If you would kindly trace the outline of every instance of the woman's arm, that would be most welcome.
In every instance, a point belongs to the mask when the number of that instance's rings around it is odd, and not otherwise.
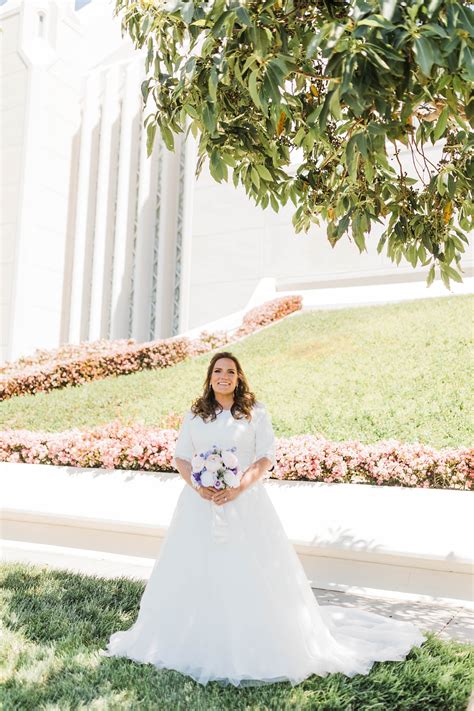
[[[192,468],[191,462],[187,460],[176,457],[174,461],[176,468],[182,477],[190,487],[194,488],[191,482],[191,478]]]
[[[266,473],[272,466],[272,461],[266,457],[262,457],[254,462],[244,473],[241,479],[240,486],[240,491],[241,493],[250,487],[257,481],[263,478]]]
[[[188,460],[175,457],[174,462],[176,468],[187,484],[202,498],[212,502],[215,491],[212,487],[205,487],[201,486],[198,488],[194,487],[191,482],[192,466]]]
[[[192,471],[191,461],[193,453],[193,446],[191,432],[191,412],[187,411],[184,416],[182,424],[177,438],[174,455],[172,462],[174,466],[185,481],[188,484],[192,487],[191,477]]]
[[[271,419],[263,404],[259,403],[255,409],[256,425],[255,453],[256,459],[254,463],[246,470],[241,480],[241,485],[240,490],[245,491],[257,481],[265,477],[268,473],[270,469],[273,469],[276,461],[275,452],[275,436],[273,430]]]

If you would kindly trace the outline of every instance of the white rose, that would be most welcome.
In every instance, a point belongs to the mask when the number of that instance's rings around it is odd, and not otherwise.
[[[204,459],[201,455],[197,454],[192,457],[192,471],[196,473],[197,473],[201,472],[204,467],[205,463]]]
[[[224,451],[222,454],[222,460],[226,468],[232,469],[236,468],[238,464],[238,460],[234,453],[230,451]]]
[[[227,486],[231,488],[237,488],[240,484],[240,477],[233,472],[233,471],[226,469],[224,472],[224,480]]]
[[[208,471],[212,472],[216,472],[220,469],[222,464],[221,457],[216,454],[210,454],[206,460],[205,464]]]
[[[212,487],[214,486],[216,481],[216,477],[214,473],[209,471],[204,471],[201,475],[201,485],[205,487]]]

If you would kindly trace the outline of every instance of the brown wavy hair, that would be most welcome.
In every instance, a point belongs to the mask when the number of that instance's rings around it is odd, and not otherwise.
[[[256,398],[253,392],[251,392],[247,379],[237,358],[231,352],[219,352],[213,356],[208,367],[206,378],[204,382],[204,387],[203,394],[192,403],[191,410],[195,415],[199,416],[206,422],[215,420],[217,416],[223,409],[215,397],[214,391],[211,385],[211,378],[215,364],[219,359],[224,358],[230,359],[235,363],[238,379],[236,387],[234,391],[234,401],[231,408],[231,412],[234,418],[239,419],[245,418],[250,420],[252,408],[256,402]]]

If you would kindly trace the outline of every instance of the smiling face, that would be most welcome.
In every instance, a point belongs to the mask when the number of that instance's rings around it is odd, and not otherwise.
[[[215,394],[228,395],[232,394],[237,385],[238,379],[237,367],[233,360],[229,358],[219,358],[215,363],[212,372],[210,382]]]

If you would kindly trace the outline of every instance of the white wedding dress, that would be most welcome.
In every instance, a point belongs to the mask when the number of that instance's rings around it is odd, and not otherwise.
[[[403,660],[413,646],[420,646],[426,638],[414,624],[351,607],[318,604],[295,551],[288,539],[264,485],[260,479],[234,500],[220,507],[204,499],[186,483],[179,498],[166,536],[141,599],[138,617],[130,629],[112,633],[103,656],[122,656],[161,668],[177,670],[202,684],[215,680],[221,685],[252,686],[288,681],[294,686],[313,674],[321,676],[336,672],[350,676],[368,673],[375,661]],[[215,444],[223,448],[235,447],[242,471],[260,457],[267,456],[274,462],[274,437],[271,422],[264,406],[259,403],[254,408],[252,422],[236,419],[225,409],[209,424],[187,412],[176,445],[175,456],[189,461],[195,452],[207,450]]]

